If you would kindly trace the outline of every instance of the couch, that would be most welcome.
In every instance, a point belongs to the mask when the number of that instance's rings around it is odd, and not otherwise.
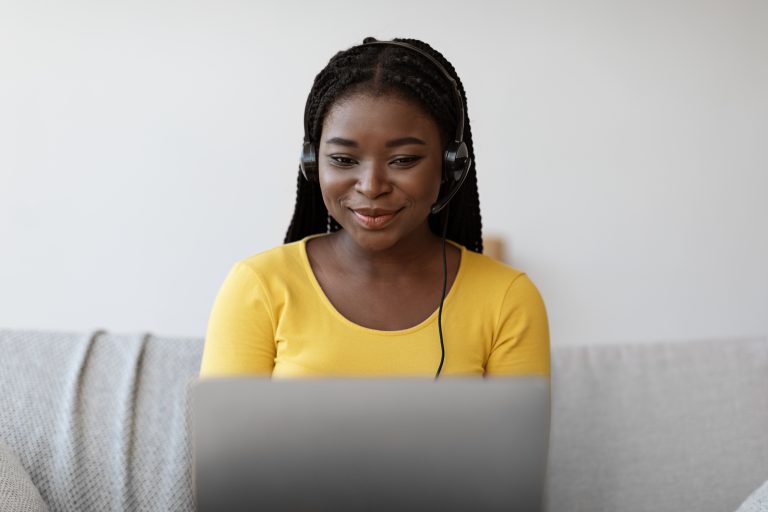
[[[548,511],[584,511],[713,512],[734,511],[768,479],[768,338],[703,340],[686,342],[554,347],[552,357],[552,422],[545,505]],[[199,369],[203,340],[138,334],[88,333],[0,330],[0,441],[11,451],[50,510],[73,511],[148,510],[194,510],[189,427],[189,389]]]

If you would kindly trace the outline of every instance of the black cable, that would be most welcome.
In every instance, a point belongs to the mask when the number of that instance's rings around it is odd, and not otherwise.
[[[446,294],[447,282],[447,267],[446,244],[446,237],[448,220],[449,208],[450,207],[446,206],[443,220],[442,241],[443,271],[443,285],[438,314],[438,326],[441,350],[441,356],[440,363],[435,376],[435,381],[439,376],[442,369],[445,357],[445,350],[442,329],[442,310]]]

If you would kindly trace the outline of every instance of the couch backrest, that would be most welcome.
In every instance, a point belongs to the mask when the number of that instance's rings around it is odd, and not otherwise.
[[[553,413],[547,489],[548,511],[731,511],[768,477],[768,339],[734,339],[662,344],[553,347],[552,376]],[[86,334],[0,330],[0,437],[13,449],[52,510],[193,510],[188,401],[189,384],[196,379],[202,352],[202,339],[156,337],[149,335]]]
[[[145,510],[193,510],[191,459],[188,431],[188,385],[198,374],[203,340],[152,337],[148,335],[82,334],[21,331],[0,331],[0,437],[13,449],[52,510],[92,511]]]
[[[658,344],[564,347],[554,350],[552,371],[553,411],[549,464],[548,498],[551,511],[689,511],[706,512],[734,511],[768,476],[768,339],[721,339],[701,341]]]

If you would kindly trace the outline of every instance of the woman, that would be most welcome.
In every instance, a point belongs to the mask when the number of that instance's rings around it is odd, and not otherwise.
[[[284,245],[236,262],[220,289],[210,316],[201,369],[201,376],[255,374],[288,377],[328,375],[342,376],[405,375],[550,375],[549,334],[545,307],[535,286],[525,274],[482,255],[481,223],[472,139],[463,87],[452,65],[428,44],[409,38],[387,42],[366,38],[363,44],[337,53],[316,77],[305,108],[305,141],[299,173],[296,205]]]

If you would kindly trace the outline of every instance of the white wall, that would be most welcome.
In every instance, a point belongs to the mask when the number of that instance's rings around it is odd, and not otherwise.
[[[541,289],[549,309],[553,344],[669,340],[768,333],[768,5],[765,1],[579,1],[419,2],[302,1],[95,1],[45,2],[20,0],[0,5],[0,327],[81,330],[102,327],[114,331],[150,331],[157,334],[202,336],[215,293],[233,261],[280,243],[292,210],[304,102],[313,78],[335,51],[361,42],[364,36],[424,38],[453,61],[466,86],[476,150],[485,229],[508,237],[512,264],[528,272]]]

